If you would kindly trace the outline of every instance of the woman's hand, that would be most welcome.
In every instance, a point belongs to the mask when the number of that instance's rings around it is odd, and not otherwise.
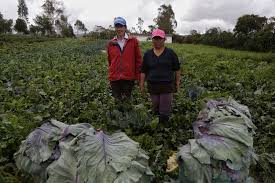
[[[140,76],[140,80],[139,84],[140,90],[142,95],[145,95],[145,89],[144,85],[145,79],[145,74],[143,73],[142,72]]]
[[[177,93],[179,91],[180,87],[180,76],[181,74],[179,69],[177,72],[176,70],[176,87]]]
[[[176,85],[176,91],[178,92],[180,89],[180,82],[177,82]]]

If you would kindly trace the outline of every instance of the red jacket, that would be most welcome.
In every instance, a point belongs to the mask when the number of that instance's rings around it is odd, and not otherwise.
[[[139,79],[141,67],[141,61],[142,59],[138,41],[136,38],[129,35],[128,39],[125,42],[123,51],[122,52],[119,45],[117,42],[117,38],[114,38],[108,43],[107,48],[108,57],[109,69],[109,79],[110,81],[123,80],[135,80]]]

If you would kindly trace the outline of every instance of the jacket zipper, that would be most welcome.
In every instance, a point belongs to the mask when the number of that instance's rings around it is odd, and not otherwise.
[[[121,49],[121,48],[118,44],[118,46],[120,50],[120,72],[119,79],[121,79],[122,69],[122,55],[126,46],[126,45],[128,41],[129,40],[126,40],[123,46],[123,49]]]

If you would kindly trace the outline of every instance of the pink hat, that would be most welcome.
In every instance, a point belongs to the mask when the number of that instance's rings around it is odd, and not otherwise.
[[[156,30],[153,30],[152,34],[152,38],[157,37],[157,36],[163,38],[165,38],[165,32],[163,30],[159,29],[154,29]]]

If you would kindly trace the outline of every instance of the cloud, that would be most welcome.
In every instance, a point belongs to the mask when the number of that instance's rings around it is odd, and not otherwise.
[[[232,30],[238,18],[239,17],[245,14],[255,14],[270,17],[275,14],[275,0],[241,0],[243,1],[235,0],[218,0],[220,1],[208,0],[201,1],[199,0],[194,0],[190,1],[185,1],[189,3],[188,9],[187,7],[185,14],[180,17],[180,21],[178,21],[179,26],[177,31],[183,33],[189,33],[191,29],[196,29],[201,32],[203,32],[207,29],[212,27],[217,26],[225,30],[230,29]]]
[[[219,27],[223,30],[232,30],[234,27],[234,25],[227,22],[221,19],[200,19],[202,20],[192,21],[182,21],[180,25],[177,29],[181,34],[189,34],[191,30],[196,30],[201,33],[203,33],[207,30],[213,27]]]
[[[0,0],[0,11],[3,15],[5,19],[9,19],[15,17],[17,17],[17,2],[15,1],[5,1],[5,5],[4,2],[4,0]],[[14,10],[15,8],[15,11],[10,11],[13,10]]]

